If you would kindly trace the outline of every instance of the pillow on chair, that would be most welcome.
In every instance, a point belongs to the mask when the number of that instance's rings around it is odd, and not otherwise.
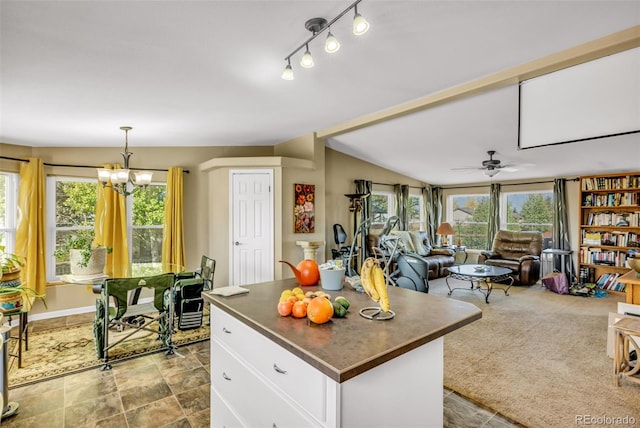
[[[410,231],[409,233],[414,248],[416,253],[421,256],[426,256],[430,254],[431,249],[427,242],[425,245],[425,241],[421,235],[419,231]]]
[[[401,242],[404,246],[406,250],[407,251],[412,252],[416,252],[416,250],[413,244],[412,238],[409,232],[405,231],[393,231],[389,234],[392,235],[397,236],[399,237]]]

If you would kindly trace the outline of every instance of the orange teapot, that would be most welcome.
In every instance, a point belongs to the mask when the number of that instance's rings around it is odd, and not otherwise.
[[[320,274],[318,265],[315,260],[309,259],[305,259],[300,262],[296,267],[290,263],[286,261],[279,261],[288,265],[292,270],[298,282],[303,286],[309,286],[314,285],[318,283],[320,278]]]

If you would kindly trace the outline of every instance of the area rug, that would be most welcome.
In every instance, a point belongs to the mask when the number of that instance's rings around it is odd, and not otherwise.
[[[554,294],[539,285],[527,287],[512,287],[508,297],[501,290],[494,290],[487,305],[479,292],[466,289],[455,290],[451,297],[447,297],[448,289],[443,279],[430,281],[430,294],[471,302],[483,311],[482,319],[444,336],[444,386],[497,413],[525,427],[566,427],[580,425],[613,425],[640,426],[640,387],[623,380],[620,387],[613,386],[612,361],[607,355],[608,312],[617,312],[617,302],[624,301],[624,296],[610,296],[603,298],[588,298]],[[469,286],[459,282],[456,286]]]
[[[22,368],[18,368],[17,359],[12,357],[8,374],[9,388],[22,386],[102,366],[102,362],[96,357],[93,333],[93,324],[88,322],[68,327],[31,331],[29,335],[29,348],[26,352],[23,348],[22,361]],[[152,353],[162,351],[162,343],[157,339],[157,335],[149,332],[135,334],[136,335],[112,348],[109,353],[109,362],[114,363]],[[209,339],[210,329],[208,325],[208,316],[206,316],[202,328],[176,332],[173,336],[173,343],[179,347]],[[129,332],[118,333],[114,331],[110,336],[110,343],[119,336]]]

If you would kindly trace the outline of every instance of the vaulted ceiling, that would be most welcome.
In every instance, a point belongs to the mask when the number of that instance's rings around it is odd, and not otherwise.
[[[350,121],[583,44],[640,24],[640,1],[362,1],[357,8],[372,26],[366,34],[357,38],[351,31],[352,11],[331,27],[341,44],[341,49],[331,56],[323,51],[324,34],[309,44],[316,64],[311,70],[299,67],[301,52],[291,58],[296,80],[286,81],[280,78],[286,56],[312,34],[303,27],[306,20],[315,17],[333,18],[348,6],[351,1],[4,1],[0,2],[1,38],[0,142],[32,146],[123,146],[122,125],[131,125],[130,146],[202,146],[271,145],[313,132],[322,132]],[[503,171],[495,179],[507,180],[573,175],[594,172],[640,169],[640,134],[518,151],[518,86],[514,83],[331,137],[326,141],[329,147],[429,183],[444,185],[488,180],[479,170],[451,170],[479,166],[491,149],[502,162],[525,165],[510,173]]]

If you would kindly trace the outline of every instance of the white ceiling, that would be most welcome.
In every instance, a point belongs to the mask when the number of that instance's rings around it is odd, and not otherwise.
[[[352,11],[331,28],[343,47],[331,57],[322,50],[323,34],[309,45],[317,66],[307,71],[299,67],[300,53],[291,58],[296,80],[286,81],[280,78],[286,56],[310,35],[303,23],[313,17],[333,18],[352,1],[13,1],[1,0],[0,142],[32,146],[123,146],[122,124],[134,127],[129,136],[130,146],[198,146],[271,145],[329,127],[458,85],[640,24],[640,1],[363,1],[357,9],[372,24],[369,33],[357,38],[350,31]],[[500,180],[574,175],[583,173],[640,169],[640,134],[527,150],[517,150],[517,87],[513,86],[447,104],[329,139],[328,147],[432,184],[470,183],[486,180],[481,171],[450,171],[453,167],[478,166],[492,148],[505,163],[536,164],[512,173],[500,171]]]

